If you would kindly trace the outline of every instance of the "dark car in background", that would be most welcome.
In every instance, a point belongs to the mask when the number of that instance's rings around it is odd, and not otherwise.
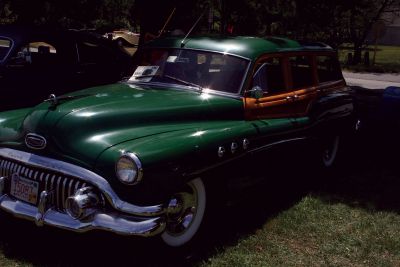
[[[91,86],[116,82],[128,74],[131,60],[131,56],[119,48],[116,44],[100,35],[92,32],[75,30],[63,30],[31,27],[13,26],[0,26],[0,91],[2,96],[0,100],[0,110],[5,110],[35,105],[48,98],[49,94],[54,94],[58,95],[84,88]]]
[[[389,142],[390,146],[394,144],[400,144],[398,136],[400,132],[400,87],[392,86],[380,89],[370,89],[357,86],[352,86],[356,107],[356,111],[358,119],[358,130],[366,136],[371,136],[371,138]]]

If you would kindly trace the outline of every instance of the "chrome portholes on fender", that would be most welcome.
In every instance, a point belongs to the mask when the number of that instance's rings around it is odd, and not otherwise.
[[[322,151],[322,160],[323,166],[328,168],[333,166],[335,163],[337,159],[340,141],[340,139],[339,135],[336,135],[325,140]]]
[[[358,119],[355,123],[354,128],[356,132],[360,131],[360,130],[362,127],[362,123],[360,119]]]
[[[172,247],[179,247],[184,245],[193,239],[195,235],[198,231],[203,220],[206,207],[206,188],[201,178],[197,178],[190,181],[178,192],[173,196],[170,202],[167,213],[166,231],[160,236],[165,244]]]
[[[224,147],[222,146],[221,145],[218,149],[218,157],[220,158],[224,157],[226,151]]]
[[[225,145],[229,148],[225,150],[225,146],[222,146],[222,145],[218,147],[217,154],[219,158],[223,158],[226,156],[237,154],[237,152],[241,153],[244,152],[249,149],[250,141],[246,138],[242,139],[244,140],[237,142],[237,140],[232,141],[230,144],[223,144]],[[228,151],[229,155],[226,155]],[[240,147],[240,142],[241,142],[241,146]]]
[[[236,142],[232,142],[231,147],[231,153],[234,154],[235,154],[235,153],[238,149],[239,147],[237,143]]]
[[[243,150],[247,150],[249,148],[250,142],[247,138],[244,138],[242,142]]]

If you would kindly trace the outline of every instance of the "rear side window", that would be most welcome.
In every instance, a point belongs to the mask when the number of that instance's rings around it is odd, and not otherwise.
[[[4,60],[7,55],[9,52],[11,48],[11,40],[3,38],[0,37],[0,61]]]
[[[262,64],[256,72],[253,79],[253,86],[259,86],[265,93],[270,94],[274,94],[282,92],[286,90],[282,65],[282,60],[279,58],[270,58],[263,62]]]
[[[310,87],[314,85],[313,78],[313,73],[311,61],[311,57],[307,56],[294,56],[296,57],[291,57],[289,58],[289,62],[291,70],[293,89],[298,89],[308,87]]]
[[[318,79],[320,83],[335,81],[341,80],[343,78],[342,75],[340,66],[338,61],[336,57],[332,55],[327,55],[329,56],[317,56],[317,67]]]

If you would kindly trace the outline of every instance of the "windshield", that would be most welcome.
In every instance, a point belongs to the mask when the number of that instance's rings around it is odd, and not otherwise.
[[[4,60],[11,48],[11,41],[2,37],[0,37],[0,61]]]
[[[136,55],[135,65],[136,69],[129,81],[134,82],[157,82],[184,85],[197,87],[203,89],[208,89],[231,93],[239,93],[247,68],[249,61],[245,59],[225,54],[201,51],[197,50],[173,49],[156,49],[144,49]]]

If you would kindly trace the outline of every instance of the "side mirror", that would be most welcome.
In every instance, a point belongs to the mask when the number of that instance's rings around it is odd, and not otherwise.
[[[254,87],[249,91],[252,98],[258,99],[262,98],[264,93],[260,86],[256,86]]]

